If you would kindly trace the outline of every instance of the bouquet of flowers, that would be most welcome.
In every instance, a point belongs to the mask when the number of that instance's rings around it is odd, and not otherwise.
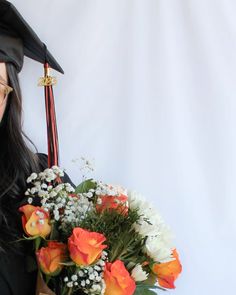
[[[160,216],[140,194],[114,185],[108,185],[93,179],[84,179],[82,183],[75,187],[68,183],[57,182],[64,174],[64,170],[57,166],[53,166],[37,174],[33,173],[26,179],[29,186],[25,194],[27,198],[27,203],[18,209],[22,214],[22,223],[25,234],[24,239],[34,241],[37,262],[41,280],[45,282],[48,292],[42,293],[62,295],[72,294],[139,295],[147,295],[156,294],[156,291],[175,288],[174,283],[182,268],[176,249],[172,245],[170,232]]]

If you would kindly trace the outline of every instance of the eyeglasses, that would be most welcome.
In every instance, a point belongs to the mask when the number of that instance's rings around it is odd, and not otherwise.
[[[6,84],[6,83],[1,75],[0,76],[0,105],[5,101],[8,96],[13,90],[13,88]]]

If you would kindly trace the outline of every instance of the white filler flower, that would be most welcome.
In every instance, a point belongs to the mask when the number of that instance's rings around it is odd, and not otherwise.
[[[139,264],[137,264],[134,268],[131,273],[132,278],[137,282],[141,281],[145,281],[148,277],[148,274],[143,270],[141,265]]]
[[[172,235],[170,230],[168,226],[164,222],[162,218],[148,201],[144,199],[142,195],[134,191],[128,191],[129,205],[131,209],[138,209],[141,216],[139,221],[134,224],[134,229],[141,235],[147,238],[146,244],[144,250],[144,252],[156,261],[161,262],[167,262],[173,260],[172,253],[173,246],[172,241]]]

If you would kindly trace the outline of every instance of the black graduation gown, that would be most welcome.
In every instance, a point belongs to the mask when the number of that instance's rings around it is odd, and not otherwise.
[[[26,247],[25,253],[20,255],[11,251],[12,250],[7,250],[7,253],[2,253],[0,250],[0,295],[35,295],[36,282],[37,274],[37,270],[30,270],[29,265],[31,265],[34,260],[31,248]],[[38,153],[42,169],[43,171],[47,166],[47,154]],[[67,174],[65,172],[65,176],[61,179],[65,182],[70,182],[74,188],[75,186],[72,182]],[[28,243],[27,241],[22,243]]]

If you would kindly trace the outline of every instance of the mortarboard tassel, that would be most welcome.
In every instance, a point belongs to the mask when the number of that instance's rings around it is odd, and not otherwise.
[[[53,166],[53,165],[57,165],[58,167],[59,161],[59,149],[58,138],[56,118],[55,105],[54,101],[53,88],[52,86],[56,84],[56,82],[57,82],[55,77],[50,76],[50,67],[47,61],[47,59],[45,56],[44,71],[44,77],[40,78],[38,85],[40,86],[44,86],[45,98],[46,115],[47,131],[48,154],[48,166],[49,168]],[[57,178],[58,182],[62,182],[60,178]]]

